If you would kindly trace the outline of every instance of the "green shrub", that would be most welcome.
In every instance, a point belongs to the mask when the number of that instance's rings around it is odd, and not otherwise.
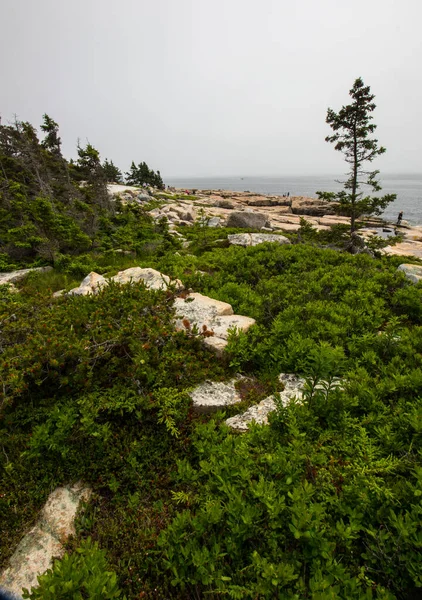
[[[116,573],[109,570],[104,550],[99,549],[98,544],[94,543],[88,538],[72,555],[67,554],[60,560],[55,561],[52,568],[38,578],[38,586],[29,591],[24,591],[23,598],[33,600],[64,600],[72,598],[72,600],[111,600],[117,598],[125,599],[118,585]]]

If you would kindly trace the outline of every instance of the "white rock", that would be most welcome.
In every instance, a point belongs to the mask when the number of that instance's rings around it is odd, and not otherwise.
[[[190,396],[191,396],[195,412],[204,413],[209,413],[224,409],[226,407],[241,402],[241,398],[235,387],[235,383],[243,378],[235,378],[225,383],[221,382],[210,382],[208,381],[200,385],[191,392]]]
[[[191,293],[185,298],[176,298],[174,305],[176,313],[175,325],[177,330],[192,330],[196,328],[198,333],[209,332],[213,334],[205,337],[203,341],[205,346],[212,350],[218,355],[222,355],[227,342],[229,330],[235,328],[240,331],[246,331],[256,322],[252,318],[233,314],[233,310],[230,304],[210,298],[198,293]]]
[[[210,217],[207,222],[207,226],[211,228],[215,228],[220,226],[221,218],[219,217]]]
[[[407,278],[414,283],[417,283],[422,280],[422,265],[410,264],[402,264],[398,267],[398,271],[402,271]]]
[[[259,233],[244,233],[242,234],[233,234],[228,236],[229,243],[233,245],[238,245],[246,247],[249,246],[255,246],[264,243],[276,243],[282,245],[291,243],[289,239],[284,236],[275,234]]]
[[[276,409],[276,404],[274,396],[270,396],[258,404],[250,407],[245,413],[237,415],[226,420],[226,424],[233,429],[239,431],[246,431],[252,421],[265,426],[268,422],[268,415]],[[293,374],[286,374],[282,373],[279,377],[280,382],[284,384],[284,389],[280,394],[280,399],[283,405],[286,405],[294,396],[301,400],[303,387],[305,380]]]
[[[109,194],[114,195],[119,195],[126,192],[140,193],[142,191],[139,187],[120,184],[108,184],[107,186]]]
[[[0,285],[13,284],[18,282],[25,278],[25,277],[31,273],[39,273],[48,272],[52,270],[52,266],[46,266],[48,267],[31,268],[12,271],[13,272],[0,273]]]
[[[185,329],[180,320],[187,319],[193,324],[196,324],[201,330],[203,324],[208,325],[213,321],[216,316],[233,315],[233,310],[230,304],[207,297],[199,293],[190,293],[184,298],[176,298],[174,305],[176,312],[176,316],[180,316],[176,326],[179,329]]]
[[[242,414],[237,415],[226,420],[226,424],[233,429],[237,431],[243,432],[247,430],[251,422],[255,422],[262,425],[268,424],[268,415],[276,409],[276,402],[274,396],[272,395],[262,401],[258,404],[251,407]],[[295,397],[299,403],[303,400],[303,390],[305,383],[305,379],[293,374],[288,374],[282,373],[279,377],[280,382],[284,384],[284,389],[279,394],[282,405],[285,406]],[[341,379],[335,378],[331,383],[331,389],[336,388],[342,389],[343,383]],[[325,391],[325,383],[322,381],[317,384],[315,389]]]
[[[204,346],[210,350],[218,357],[222,357],[225,349],[228,343],[229,342],[225,339],[214,336],[204,338],[203,342]]]
[[[68,292],[68,295],[83,295],[94,294],[98,292],[100,288],[104,286],[108,283],[106,279],[102,276],[94,272],[90,272],[83,280],[80,285],[76,288],[74,288]]]
[[[172,284],[176,285],[176,289],[183,289],[183,285],[180,280],[171,280],[169,276],[163,274],[151,268],[133,267],[120,272],[109,280],[122,284],[143,282],[148,289],[163,289],[165,290]]]
[[[180,220],[180,215],[173,211],[168,211],[165,216],[168,217],[166,218],[173,221],[177,220]]]
[[[38,523],[26,534],[17,547],[10,560],[10,565],[0,576],[0,586],[9,591],[20,596],[24,588],[30,589],[37,586],[37,577],[51,567],[53,557],[61,557],[64,553],[64,543],[69,535],[74,533],[74,520],[82,500],[88,501],[91,493],[90,489],[79,483],[72,487],[58,488],[50,495],[42,511]]]
[[[230,315],[226,316],[216,316],[210,325],[210,329],[213,331],[215,336],[227,340],[229,334],[229,330],[235,329],[239,331],[245,332],[256,322],[255,319],[246,316],[236,315]]]
[[[69,488],[65,487],[57,489],[50,494],[41,514],[41,522],[46,529],[57,539],[63,542],[71,535],[75,535],[74,522],[79,504],[81,500],[88,500],[90,493],[89,488],[83,488],[80,484]]]
[[[273,396],[271,396],[259,402],[259,404],[252,406],[242,414],[231,417],[225,421],[228,426],[237,431],[243,432],[247,430],[252,422],[264,425],[268,423],[268,414],[276,409],[276,405]]]

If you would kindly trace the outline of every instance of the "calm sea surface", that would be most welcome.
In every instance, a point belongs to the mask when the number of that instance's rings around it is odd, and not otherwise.
[[[291,196],[301,195],[315,197],[317,191],[338,191],[343,187],[334,181],[342,176],[307,176],[285,177],[215,177],[207,178],[203,177],[191,178],[166,178],[165,183],[170,186],[203,189],[223,189],[237,191],[248,191],[266,194],[282,195],[290,192]],[[381,175],[382,194],[393,193],[397,194],[397,199],[389,205],[383,215],[385,219],[395,221],[399,212],[404,211],[403,219],[414,225],[422,225],[422,174]]]

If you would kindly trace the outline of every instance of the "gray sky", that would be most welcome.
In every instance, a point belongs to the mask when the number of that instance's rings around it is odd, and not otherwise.
[[[144,161],[165,176],[252,175],[309,175],[344,171],[342,156],[323,140],[331,132],[325,121],[327,106],[337,110],[349,102],[348,92],[359,75],[376,96],[376,136],[388,152],[372,164],[383,172],[422,172],[422,83],[421,74],[422,52],[422,2],[418,0],[13,0],[0,0],[1,15],[0,110],[4,123],[15,115],[38,126],[45,111],[59,123],[65,155],[74,155],[77,138],[90,142],[125,171],[132,160]]]

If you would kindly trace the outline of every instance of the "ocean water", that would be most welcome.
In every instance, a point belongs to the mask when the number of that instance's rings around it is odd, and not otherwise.
[[[290,192],[290,196],[306,196],[315,197],[317,191],[339,191],[343,186],[335,181],[343,176],[328,175],[326,176],[266,177],[220,177],[166,178],[165,183],[172,186],[190,189],[223,189],[237,191],[247,191],[266,194],[282,195]],[[387,220],[396,222],[399,211],[403,211],[403,219],[414,225],[422,225],[422,174],[396,174],[380,176],[382,188],[381,195],[391,193],[397,194],[397,199],[388,206],[383,216]]]

